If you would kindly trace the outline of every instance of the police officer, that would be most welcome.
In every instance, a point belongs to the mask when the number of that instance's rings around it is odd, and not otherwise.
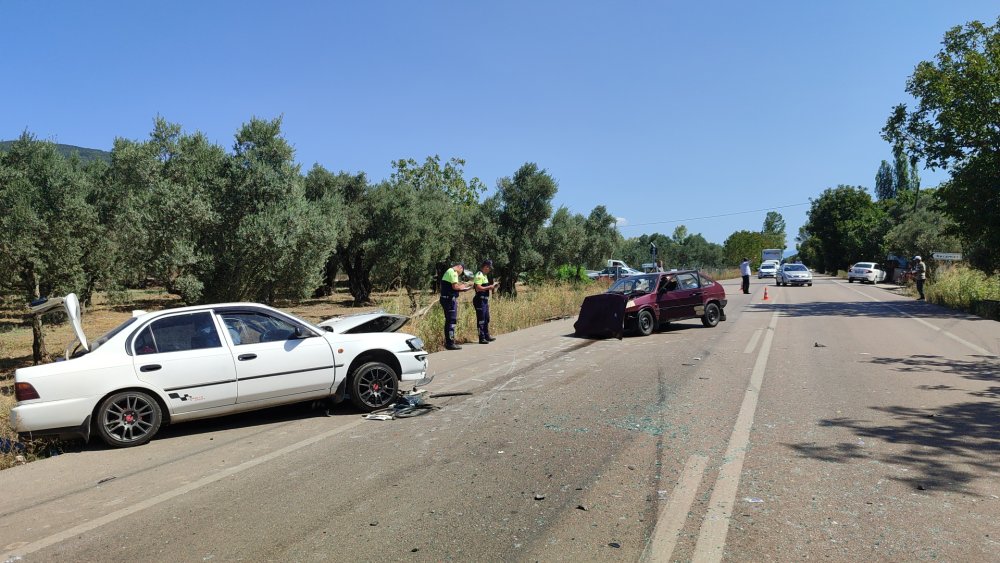
[[[487,259],[482,262],[480,269],[474,277],[473,282],[474,288],[476,293],[473,299],[473,303],[476,313],[479,338],[479,344],[487,344],[496,339],[489,334],[490,311],[489,306],[489,301],[490,291],[497,286],[498,282],[488,283],[488,275],[492,270],[493,264],[492,260]]]
[[[458,304],[459,293],[470,290],[472,285],[460,283],[459,279],[464,270],[464,266],[460,263],[455,263],[452,267],[446,270],[440,282],[440,302],[444,311],[445,322],[444,326],[445,348],[449,350],[458,350],[462,347],[455,343],[455,331],[457,322]]]

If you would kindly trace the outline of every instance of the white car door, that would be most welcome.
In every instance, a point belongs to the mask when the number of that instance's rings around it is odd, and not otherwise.
[[[335,374],[333,350],[327,340],[313,330],[263,310],[227,308],[217,312],[226,328],[226,336],[231,343],[236,362],[237,378],[237,404],[246,403],[296,395],[309,396],[324,395],[332,391]]]
[[[222,343],[214,316],[210,311],[199,311],[162,316],[144,326],[130,341],[129,350],[133,356],[134,368],[138,378],[161,390],[168,399],[168,410],[177,414],[199,410],[229,406],[235,404],[237,391],[236,372],[232,352]]]

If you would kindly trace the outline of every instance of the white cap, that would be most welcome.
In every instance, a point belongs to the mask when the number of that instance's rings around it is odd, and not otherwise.
[[[913,259],[918,261],[921,260],[921,256],[917,255],[916,257],[915,255]]]

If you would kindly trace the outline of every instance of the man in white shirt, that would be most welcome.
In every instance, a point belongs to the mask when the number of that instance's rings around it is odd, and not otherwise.
[[[751,270],[749,260],[750,259],[745,257],[740,265],[740,269],[742,277],[742,290],[744,294],[749,294],[750,280]]]

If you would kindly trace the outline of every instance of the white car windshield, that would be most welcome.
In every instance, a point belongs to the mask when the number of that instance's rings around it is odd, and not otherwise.
[[[761,270],[766,270],[775,269],[775,265],[773,264],[762,264],[760,267]]]
[[[792,264],[788,265],[785,265],[784,268],[785,271],[807,271],[807,269],[804,265],[800,264]]]
[[[863,268],[870,269],[874,268],[874,263],[858,263],[853,267],[858,268]]]

